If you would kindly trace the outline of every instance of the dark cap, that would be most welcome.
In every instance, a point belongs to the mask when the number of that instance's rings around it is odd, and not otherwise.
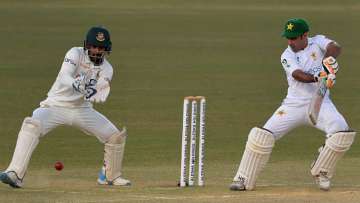
[[[107,51],[111,51],[111,44],[110,35],[109,31],[105,28],[100,26],[95,26],[97,27],[91,27],[86,36],[86,45],[91,45],[99,47],[104,47]]]
[[[296,18],[292,19],[289,19],[286,23],[283,31],[282,36],[288,38],[294,38],[299,36],[309,31],[309,27],[307,23],[304,19]]]

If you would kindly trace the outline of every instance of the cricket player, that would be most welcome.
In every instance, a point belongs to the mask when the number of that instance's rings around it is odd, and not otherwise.
[[[337,162],[352,145],[356,133],[350,129],[344,118],[338,111],[329,96],[329,89],[325,94],[318,117],[317,123],[314,125],[309,118],[308,111],[311,101],[317,90],[318,82],[322,81],[326,81],[326,89],[332,88],[335,83],[336,73],[339,68],[336,59],[339,55],[341,50],[339,44],[323,35],[317,35],[313,37],[309,37],[309,27],[307,22],[303,19],[289,19],[286,23],[282,34],[287,40],[288,46],[281,56],[281,63],[285,71],[288,83],[288,90],[287,95],[280,106],[265,124],[262,128],[255,127],[250,131],[244,152],[237,172],[230,187],[231,190],[253,190],[255,187],[256,178],[268,161],[276,140],[280,138],[296,127],[304,125],[312,126],[324,132],[326,136],[325,144],[319,150],[319,154],[317,158],[313,163],[311,167],[311,173],[320,189],[325,190],[330,190],[330,181],[333,176]]]
[[[73,126],[80,129],[86,133],[96,136],[100,142],[105,143],[104,156],[104,164],[100,171],[97,182],[102,185],[130,186],[131,182],[121,177],[122,162],[127,133],[125,128],[119,129],[104,116],[92,107],[92,103],[101,103],[105,102],[110,92],[110,83],[113,73],[113,68],[106,58],[110,53],[112,49],[112,45],[109,32],[105,27],[97,26],[92,28],[88,31],[84,43],[84,47],[73,47],[66,54],[59,73],[45,100],[40,103],[40,107],[34,110],[31,117],[26,117],[23,122],[18,137],[14,153],[10,164],[6,170],[0,173],[0,179],[3,183],[8,184],[12,187],[19,188],[23,186],[23,180],[32,154],[39,142],[39,139],[44,136],[50,131],[60,125],[64,125]]]

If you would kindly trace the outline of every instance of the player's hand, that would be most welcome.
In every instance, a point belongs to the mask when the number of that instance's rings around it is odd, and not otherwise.
[[[324,71],[319,72],[317,75],[314,75],[314,81],[317,82],[323,80],[321,79],[326,79],[327,77],[327,73]]]
[[[97,93],[96,87],[97,81],[96,79],[90,79],[90,80],[86,82],[85,87],[85,91],[84,95],[86,100],[88,100]]]
[[[336,79],[336,75],[331,73],[327,75],[326,81],[326,85],[328,89],[330,89],[335,85]]]
[[[96,79],[92,79],[87,76],[89,75],[83,74],[76,77],[72,85],[75,91],[76,91],[84,95],[85,99],[89,99],[94,95],[97,93],[96,87],[97,81]]]
[[[336,74],[338,72],[339,68],[338,64],[335,58],[331,56],[324,58],[322,62],[323,67],[326,73],[329,74]]]
[[[72,85],[75,91],[76,91],[83,94],[85,93],[85,75],[80,75],[76,77]]]
[[[100,77],[96,85],[96,87],[97,93],[89,99],[92,102],[98,103],[102,103],[105,102],[110,92],[110,85],[109,81],[102,77]]]

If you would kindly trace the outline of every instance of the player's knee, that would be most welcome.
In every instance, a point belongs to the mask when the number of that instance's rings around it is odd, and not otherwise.
[[[272,132],[264,128],[253,127],[251,130],[248,137],[247,146],[250,150],[260,153],[271,153],[271,151],[275,143],[275,138]]]
[[[124,142],[125,142],[127,135],[127,131],[125,127],[122,130],[112,135],[106,143],[107,144],[120,144]]]
[[[339,119],[335,120],[331,123],[328,125],[331,126],[329,130],[328,131],[329,134],[333,134],[337,132],[343,131],[347,131],[349,130],[349,126],[348,125],[344,119]]]
[[[26,117],[22,123],[21,132],[24,132],[25,135],[30,135],[38,137],[40,137],[41,133],[41,121],[38,120],[31,117]]]
[[[277,140],[284,136],[285,135],[287,131],[285,131],[277,126],[277,124],[273,122],[267,122],[261,129],[265,130],[269,132],[274,136],[275,140]]]
[[[348,150],[354,141],[356,134],[356,132],[352,131],[340,131],[342,132],[337,132],[331,135],[326,141],[326,145],[333,150],[337,152],[343,152]]]

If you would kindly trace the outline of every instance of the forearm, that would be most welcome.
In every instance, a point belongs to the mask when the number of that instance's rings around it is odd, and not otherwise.
[[[60,73],[59,72],[58,79],[59,81],[62,85],[67,86],[72,86],[72,85],[75,80],[72,76],[66,74]]]
[[[317,82],[316,78],[312,74],[306,73],[301,70],[295,70],[294,72],[293,70],[292,76],[295,80],[306,83],[310,83]]]

